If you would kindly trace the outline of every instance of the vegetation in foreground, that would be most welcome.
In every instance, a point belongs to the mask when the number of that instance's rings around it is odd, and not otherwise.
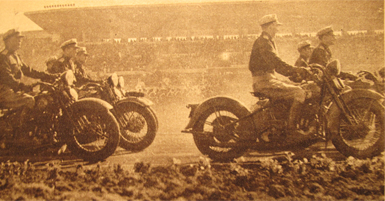
[[[7,200],[384,200],[384,153],[380,156],[372,159],[360,160],[350,157],[341,162],[336,162],[324,155],[313,155],[310,159],[294,160],[290,152],[280,159],[264,159],[251,163],[245,163],[241,161],[227,164],[212,164],[207,158],[201,158],[198,164],[181,164],[178,159],[174,159],[174,164],[167,166],[153,166],[147,163],[137,162],[133,168],[126,169],[119,165],[109,165],[105,167],[100,165],[89,167],[80,165],[70,170],[64,169],[57,165],[48,163],[44,168],[35,166],[27,161],[23,163],[15,162],[9,162],[1,163],[0,174],[0,200]]]

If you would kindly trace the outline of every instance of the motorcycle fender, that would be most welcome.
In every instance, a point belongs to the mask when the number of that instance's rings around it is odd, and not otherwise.
[[[96,98],[84,98],[75,102],[71,107],[75,108],[78,107],[85,108],[89,108],[95,110],[104,110],[108,111],[113,109],[113,106],[107,102],[103,100]]]
[[[211,107],[216,106],[214,107],[223,106],[227,106],[241,108],[246,112],[250,113],[250,111],[244,104],[237,100],[230,97],[222,96],[218,96],[207,99],[193,109],[191,114],[190,115],[190,120],[188,124],[185,129],[186,131],[192,129],[199,118],[205,111]]]
[[[116,104],[118,105],[124,103],[134,103],[139,105],[143,107],[148,107],[154,104],[152,101],[146,98],[142,97],[127,97],[123,99],[118,101]]]
[[[368,98],[373,99],[382,103],[384,96],[383,96],[379,93],[373,90],[367,89],[355,89],[347,91],[341,95],[341,98],[347,103],[357,98]],[[330,107],[327,114],[328,123],[327,127],[333,132],[337,132],[339,127],[340,121],[339,123],[340,119],[341,112],[337,104],[333,103]]]

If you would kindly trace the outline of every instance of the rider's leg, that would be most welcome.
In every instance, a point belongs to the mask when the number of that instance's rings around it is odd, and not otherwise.
[[[299,86],[294,85],[296,84],[291,84],[288,82],[283,82],[279,80],[270,80],[270,85],[274,88],[270,89],[270,93],[272,97],[284,99],[289,100],[293,100],[293,102],[289,111],[288,123],[288,127],[289,133],[298,133],[304,135],[308,134],[299,129],[297,129],[297,120],[301,115],[301,109],[306,98],[306,91]]]
[[[297,128],[297,120],[301,113],[301,108],[305,99],[305,92],[303,91],[298,90],[294,95],[295,96],[291,107],[289,112],[288,125],[288,129],[291,130],[296,130]]]
[[[12,89],[8,89],[1,92],[2,97],[0,97],[0,101],[5,108],[10,108],[14,109],[19,108],[23,108],[21,112],[20,119],[19,124],[20,122],[20,125],[24,123],[30,110],[34,108],[35,102],[34,97],[30,95],[23,93],[17,92],[15,93]]]

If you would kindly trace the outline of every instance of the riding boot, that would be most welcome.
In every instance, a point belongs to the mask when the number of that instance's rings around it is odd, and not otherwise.
[[[288,129],[289,135],[291,135],[296,138],[300,138],[307,135],[311,134],[311,132],[315,132],[313,130],[309,131],[304,131],[298,128],[297,127],[297,119],[300,117],[301,113],[301,108],[303,104],[297,101],[294,101],[291,107],[289,115],[288,125]]]
[[[292,105],[289,112],[288,127],[289,130],[297,130],[297,119],[300,114],[300,109],[302,105],[301,103],[297,101],[293,101]]]

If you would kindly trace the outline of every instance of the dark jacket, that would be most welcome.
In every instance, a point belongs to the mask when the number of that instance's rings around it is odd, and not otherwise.
[[[332,59],[332,54],[330,48],[322,43],[320,43],[313,51],[311,57],[310,55],[309,64],[318,64],[323,66],[326,67],[326,66]],[[356,76],[350,73],[344,72],[341,71],[339,77],[342,79],[349,79],[353,80],[357,78]]]
[[[270,36],[266,32],[262,32],[259,38],[257,38],[253,45],[249,63],[249,69],[254,77],[266,73],[274,73],[274,70],[279,73],[286,76],[290,76],[297,67],[292,66],[281,60],[277,54],[276,47],[274,41],[272,41]]]
[[[63,56],[61,57],[55,61],[52,67],[52,71],[49,73],[62,73],[68,70],[72,70],[75,71],[75,67],[73,61],[68,57]]]
[[[25,64],[21,59],[19,55],[15,53],[11,53],[5,48],[0,54],[0,90],[5,86],[17,91],[19,90],[21,85],[20,80],[25,75],[32,78],[39,79],[48,80],[52,77],[49,74],[35,70]]]
[[[86,70],[83,64],[79,63],[80,62],[75,61],[75,75],[77,82],[76,81],[76,86],[80,86],[85,84],[89,82],[94,82],[94,80],[93,80],[86,74]]]
[[[309,64],[318,64],[324,66],[326,66],[330,61],[332,57],[332,54],[330,48],[322,43],[320,43],[313,51],[311,55],[309,60]]]

